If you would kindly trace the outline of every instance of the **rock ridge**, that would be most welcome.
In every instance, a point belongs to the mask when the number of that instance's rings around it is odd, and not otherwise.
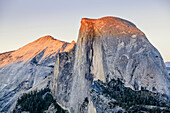
[[[58,40],[53,37],[49,35],[42,37],[28,44],[21,48],[19,48],[19,49],[9,53],[10,54],[6,54],[4,57],[1,55],[0,57],[2,57],[0,60],[0,67],[10,64],[16,62],[14,63],[21,62],[25,62],[33,58],[37,55],[44,51],[46,51],[43,54],[43,58],[45,58],[49,56],[49,54],[52,58],[55,54],[56,53],[58,53],[58,51],[62,52],[67,51],[67,52],[73,47],[75,43],[70,43]]]
[[[130,35],[134,35],[135,36],[140,35],[145,36],[145,34],[138,29],[134,24],[126,20],[115,17],[101,17],[103,18],[96,19],[82,18],[81,23],[80,31],[80,35],[84,33],[88,33],[88,35],[97,35],[94,37],[106,37],[111,36],[118,37]]]

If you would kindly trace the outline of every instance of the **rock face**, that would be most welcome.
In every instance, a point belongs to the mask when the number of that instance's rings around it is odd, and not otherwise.
[[[166,62],[165,64],[167,68],[169,74],[170,76],[170,62]]]
[[[96,107],[91,100],[90,94],[90,90],[93,86],[95,81],[100,80],[103,82],[108,82],[112,79],[120,79],[126,86],[131,88],[134,90],[139,90],[143,87],[151,91],[158,92],[167,96],[170,96],[170,84],[168,74],[165,65],[161,56],[157,49],[149,42],[144,33],[139,30],[134,24],[126,20],[114,17],[105,17],[98,19],[91,19],[83,18],[81,21],[81,25],[78,40],[76,46],[69,52],[62,53],[58,55],[55,66],[53,79],[51,84],[51,88],[54,96],[59,104],[73,113],[86,112],[100,112],[96,111]]]
[[[11,106],[11,110],[12,109],[14,104],[19,96],[23,93],[36,89],[40,89],[46,87],[48,84],[50,77],[50,75],[53,70],[55,62],[56,56],[58,53],[62,52],[66,52],[71,51],[69,50],[73,48],[75,42],[70,43],[64,42],[57,40],[50,36],[44,36],[46,37],[42,37],[35,41],[19,49],[18,50],[0,54],[0,106],[0,112],[6,112]]]

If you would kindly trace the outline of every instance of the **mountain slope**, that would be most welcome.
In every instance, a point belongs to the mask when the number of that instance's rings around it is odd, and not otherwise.
[[[1,60],[0,61],[0,66],[4,66],[15,62],[25,62],[33,58],[37,55],[41,53],[43,53],[42,57],[41,58],[43,59],[48,57],[52,57],[56,55],[56,53],[61,52],[59,51],[64,52],[62,51],[68,52],[72,47],[72,45],[70,46],[71,45],[65,42],[63,42],[59,40],[57,40],[50,36],[44,36],[33,42],[28,44],[25,46],[17,50],[12,52],[8,52],[1,55],[0,56]]]
[[[139,30],[134,24],[126,20],[114,17],[104,17],[99,19],[89,19],[85,18],[81,20],[81,25],[78,40],[75,48],[71,51],[67,53],[62,53],[57,56],[57,58],[54,70],[54,76],[52,80],[51,87],[52,92],[58,103],[72,113],[87,112],[91,113],[100,112],[113,112],[119,109],[123,109],[119,106],[115,106],[115,108],[110,110],[107,103],[107,97],[102,93],[101,88],[103,87],[95,86],[95,82],[99,80],[104,84],[104,83],[108,84],[112,79],[119,80],[123,81],[124,86],[129,87],[134,90],[139,90],[143,89],[158,93],[166,98],[170,97],[170,86],[169,77],[165,65],[161,56],[157,49],[149,42],[144,33]],[[96,90],[94,86],[99,90],[100,97],[95,94],[91,94],[92,89]],[[93,96],[97,96],[97,103],[104,103],[102,104],[96,104],[93,99]],[[103,108],[100,107],[103,106]]]
[[[49,76],[53,70],[54,65],[56,57],[57,54],[61,52],[67,52],[74,47],[75,42],[69,43],[57,40],[50,36],[44,36],[33,42],[28,44],[25,46],[15,51],[0,54],[0,106],[0,111],[6,112],[11,107],[11,110],[12,109],[17,99],[21,94],[34,89],[36,88],[39,89],[46,87],[50,78],[50,76]]]

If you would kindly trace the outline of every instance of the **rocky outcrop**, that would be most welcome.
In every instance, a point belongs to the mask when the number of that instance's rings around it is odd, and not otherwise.
[[[88,112],[96,112],[96,107],[93,102],[90,95],[90,89],[92,89],[94,82],[98,80],[102,81],[103,83],[108,82],[112,79],[119,79],[123,82],[126,87],[129,87],[134,90],[140,90],[142,87],[146,89],[154,92],[158,92],[162,94],[167,97],[170,96],[170,87],[168,73],[167,73],[165,65],[161,56],[157,49],[149,42],[144,33],[139,30],[134,24],[126,20],[114,17],[106,17],[98,19],[91,19],[83,18],[81,21],[81,25],[78,40],[76,46],[72,51],[64,53],[58,54],[54,70],[54,74],[53,79],[51,85],[51,89],[55,98],[59,104],[68,109],[71,113]],[[123,109],[118,107],[117,109]]]
[[[0,54],[0,106],[0,112],[5,112],[10,109],[11,111],[15,106],[14,104],[19,96],[29,91],[41,89],[46,87],[49,83],[51,73],[53,73],[54,64],[55,64],[56,55],[61,52],[67,52],[74,47],[75,42],[69,43],[54,39],[53,37],[49,36],[44,36],[46,37],[42,37],[35,41],[31,43],[30,43],[23,47],[15,51]]]

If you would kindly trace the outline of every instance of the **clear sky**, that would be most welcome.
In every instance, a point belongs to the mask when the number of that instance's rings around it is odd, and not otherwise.
[[[128,20],[134,23],[138,28],[144,32],[151,43],[159,50],[165,61],[170,61],[170,0],[109,0],[50,0],[0,0],[0,53],[11,50],[15,50],[43,36],[47,35],[51,35],[57,39],[70,42],[74,39],[76,41],[78,36],[78,32],[80,25],[81,18],[87,17],[92,18],[97,18],[105,16],[114,16],[123,18]]]

